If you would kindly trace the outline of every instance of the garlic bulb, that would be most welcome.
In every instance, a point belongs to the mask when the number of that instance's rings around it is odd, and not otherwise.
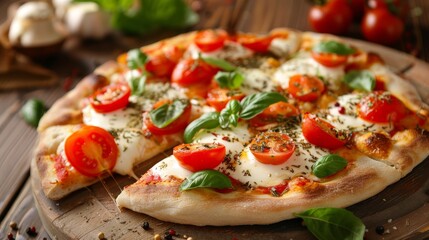
[[[57,43],[64,39],[64,35],[55,27],[53,10],[48,3],[40,1],[40,2],[35,1],[25,3],[19,7],[10,25],[8,38],[12,45],[27,47],[33,47],[44,46]]]

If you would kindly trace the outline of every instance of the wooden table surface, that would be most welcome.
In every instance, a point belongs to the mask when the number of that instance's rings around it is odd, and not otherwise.
[[[48,106],[65,93],[62,87],[63,80],[75,71],[79,74],[76,79],[89,73],[97,64],[116,57],[119,53],[175,34],[170,32],[156,34],[150,37],[136,38],[115,35],[101,42],[74,43],[53,61],[43,63],[48,67],[57,72],[60,77],[60,83],[57,87],[19,91],[0,91],[0,239],[7,239],[7,234],[12,231],[9,224],[12,220],[18,224],[19,230],[15,236],[19,239],[50,239],[42,225],[35,208],[31,192],[29,168],[32,151],[37,135],[35,130],[24,123],[19,114],[20,108],[27,99],[36,97],[43,100]],[[275,27],[288,27],[300,30],[310,30],[306,17],[309,6],[308,1],[300,0],[271,0],[267,1],[249,0],[237,26],[238,30],[249,32],[266,32]],[[410,17],[407,28],[415,40],[411,44],[399,44],[394,47],[404,52],[417,54],[418,58],[427,62],[429,61],[429,6],[429,0],[409,0],[410,7],[417,12],[420,8],[424,14]],[[230,11],[231,1],[222,0],[198,1],[188,1],[194,4],[202,4],[199,12],[201,20],[193,29],[227,27]],[[7,6],[14,1],[8,0],[0,0],[0,23],[6,19]],[[31,237],[26,233],[26,229],[31,226],[35,227],[38,233],[36,237]],[[346,36],[360,38],[360,34],[352,31]]]

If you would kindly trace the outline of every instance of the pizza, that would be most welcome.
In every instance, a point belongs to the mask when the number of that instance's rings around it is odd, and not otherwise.
[[[335,36],[296,31],[281,28],[264,35],[245,33],[230,34],[219,29],[187,33],[121,54],[116,60],[103,64],[55,103],[42,119],[38,127],[39,135],[33,165],[38,171],[44,193],[49,199],[58,200],[107,176],[128,175],[136,179],[135,183],[125,187],[116,199],[118,207],[140,212],[165,221],[187,224],[222,226],[226,225],[269,224],[296,217],[298,213],[317,208],[344,208],[373,196],[409,173],[429,155],[429,107],[419,96],[414,86],[390,69],[379,55],[358,48]],[[141,176],[136,176],[133,167],[169,149],[174,152],[157,163]]]

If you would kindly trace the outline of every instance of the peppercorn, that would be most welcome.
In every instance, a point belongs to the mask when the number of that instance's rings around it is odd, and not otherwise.
[[[103,232],[99,232],[98,235],[98,239],[102,240],[105,239],[105,234]]]
[[[375,230],[377,234],[382,235],[385,231],[384,226],[380,225],[381,226],[377,226]]]
[[[175,236],[176,235],[176,231],[173,229],[169,229],[168,232],[170,235]]]
[[[142,228],[145,230],[149,230],[150,228],[149,222],[145,221],[144,223],[143,221]]]
[[[159,234],[155,234],[153,238],[155,240],[161,240],[161,238]]]
[[[166,240],[173,240],[173,236],[171,235],[167,232],[165,232],[164,237],[163,239]]]
[[[7,235],[7,239],[10,240],[15,240],[15,239],[12,233],[10,233]]]
[[[28,227],[26,231],[26,232],[29,236],[33,237],[37,236],[38,233],[37,232],[35,227],[33,225],[32,227]]]
[[[11,226],[9,227],[13,230],[17,230],[18,229],[17,224],[15,221],[11,221],[9,226]]]

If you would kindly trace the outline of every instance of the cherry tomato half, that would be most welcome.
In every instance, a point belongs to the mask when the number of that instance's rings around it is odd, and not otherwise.
[[[93,177],[98,176],[105,171],[111,171],[115,165],[118,157],[118,148],[112,135],[102,128],[94,126],[84,126],[69,136],[65,142],[65,155],[72,166],[79,172],[86,176]]]
[[[337,131],[334,126],[327,122],[312,114],[308,113],[304,115],[302,123],[302,130],[303,134],[307,141],[317,146],[324,148],[331,149],[331,150],[336,149],[344,145],[347,139],[345,135]]]
[[[329,67],[337,67],[346,63],[348,58],[348,56],[346,55],[342,55],[331,53],[312,52],[312,58],[316,61],[324,66]]]
[[[227,39],[228,35],[225,31],[221,30],[205,30],[198,32],[194,40],[195,45],[203,52],[211,52],[219,49],[223,47],[224,45],[225,40]]]
[[[89,99],[91,105],[96,112],[103,113],[110,112],[124,108],[129,104],[129,98],[131,94],[131,90],[129,86],[125,84],[111,84],[100,89],[93,94]]]
[[[162,49],[148,53],[148,60],[145,65],[145,69],[156,76],[161,77],[170,77],[176,65],[179,61],[183,54],[183,51],[176,46],[166,46],[162,48]]]
[[[399,17],[397,17],[389,12],[388,8],[375,8],[367,11],[364,16],[362,22],[361,26],[364,37],[368,40],[378,43],[387,45],[391,45],[397,42],[401,37],[404,30],[404,24]]]
[[[251,152],[259,162],[266,164],[277,165],[281,164],[287,161],[291,157],[294,152],[296,147],[295,144],[289,136],[283,133],[273,132],[263,132],[254,138],[249,147]]]
[[[309,102],[317,100],[321,96],[325,89],[323,81],[318,78],[319,77],[298,74],[293,76],[289,79],[289,83],[287,91],[296,99],[303,101]]]
[[[322,6],[315,6],[311,7],[308,16],[308,20],[311,26],[315,31],[319,32],[335,34],[341,34],[346,32],[352,21],[353,17],[353,13],[351,8],[348,4],[346,0],[331,0],[326,4]]]
[[[208,104],[216,109],[216,111],[220,112],[226,106],[229,101],[234,99],[239,101],[243,99],[246,95],[244,94],[239,91],[220,88],[213,88],[208,92],[207,96],[207,100],[206,98]]]
[[[197,83],[202,83],[209,84],[215,74],[217,73],[218,69],[212,66],[201,60],[197,59],[184,59],[179,62],[174,69],[172,75],[171,82],[184,86]]]
[[[286,118],[294,116],[298,116],[300,114],[298,109],[294,106],[291,104],[284,102],[279,102],[272,104],[269,106],[262,112],[256,116],[254,118],[250,119],[249,124],[254,127],[260,127],[281,122],[285,120]]]
[[[273,36],[269,35],[260,36],[247,34],[243,34],[238,36],[237,42],[239,43],[243,46],[256,52],[260,53],[264,53],[268,51],[270,45],[273,38]]]
[[[209,169],[213,169],[219,165],[224,159],[226,155],[226,149],[224,145],[217,143],[191,143],[189,144],[183,144],[176,146],[173,150],[173,154],[176,158],[181,166],[190,171],[195,172]]]
[[[358,105],[359,117],[370,122],[379,123],[397,122],[404,118],[408,114],[408,110],[402,102],[394,96],[388,92],[380,91],[376,91],[371,93],[363,98]]]
[[[153,123],[148,113],[145,113],[143,119],[145,125],[150,132],[156,135],[162,135],[173,134],[181,131],[185,129],[189,122],[191,116],[192,104],[187,104],[189,105],[185,108],[183,113],[175,120],[165,127],[164,128],[160,128],[153,124]],[[171,102],[167,100],[160,100],[160,102],[156,103],[155,102],[154,109],[155,109],[165,104],[171,104]]]

